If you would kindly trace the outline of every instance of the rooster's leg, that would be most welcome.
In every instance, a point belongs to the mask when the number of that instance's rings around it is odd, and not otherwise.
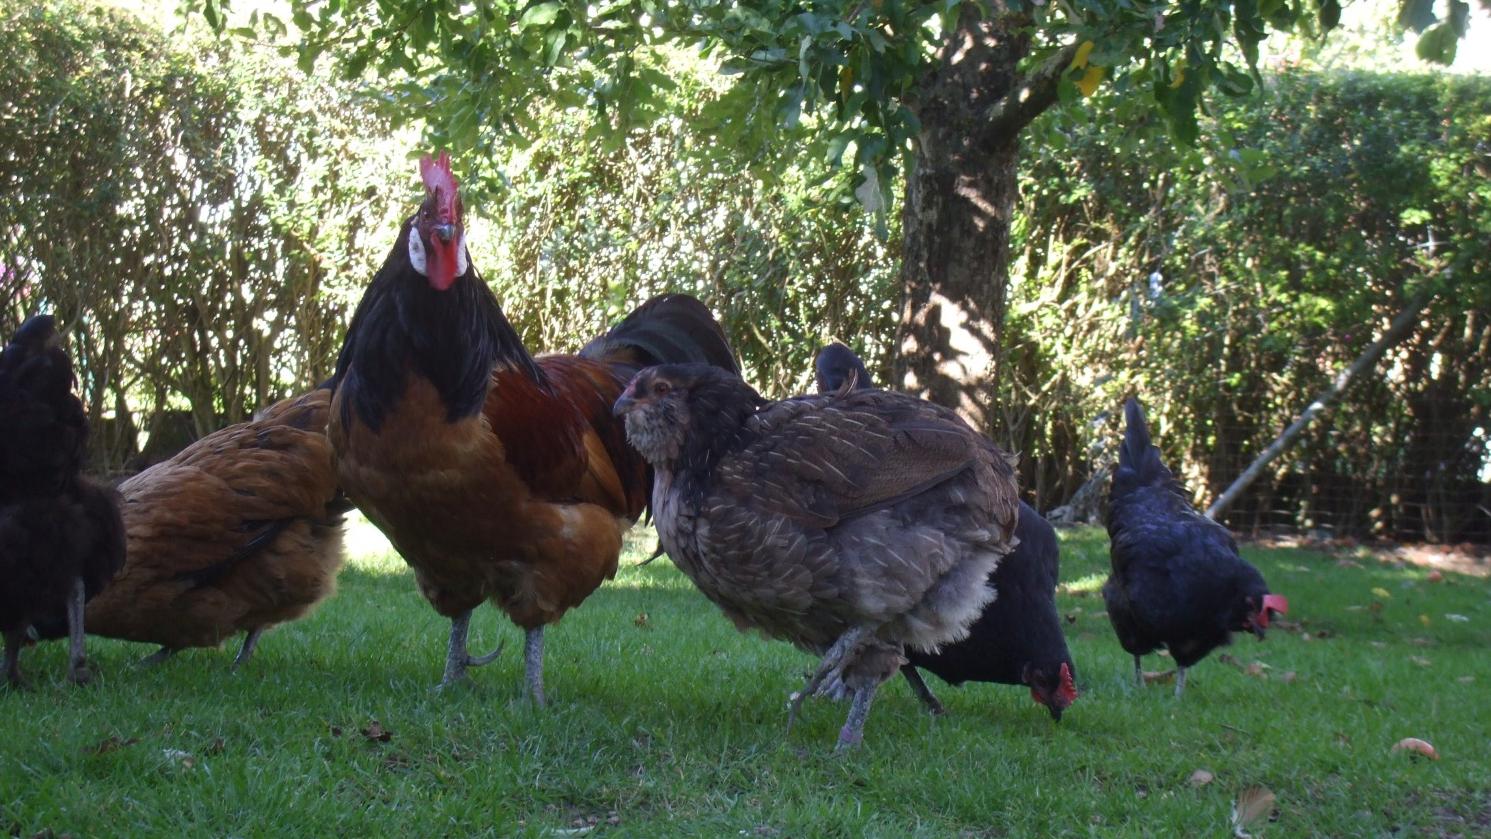
[[[861,744],[863,736],[863,729],[873,698],[878,686],[872,685],[854,690],[851,708],[845,723],[841,730],[835,749],[835,753],[842,753]]]
[[[86,661],[84,633],[85,586],[82,577],[74,579],[73,589],[66,608],[69,631],[69,679],[75,684],[85,684],[90,681],[91,675]]]
[[[264,630],[262,626],[254,628],[247,633],[240,650],[231,667],[235,671],[250,660],[254,652],[257,643]]]
[[[1134,662],[1134,666],[1135,682],[1137,687],[1143,688],[1145,683],[1141,663],[1141,657],[1137,654],[1133,656]]]
[[[802,702],[805,697],[816,692],[828,676],[837,670],[841,670],[849,654],[857,649],[863,639],[873,631],[873,627],[862,625],[848,630],[827,650],[817,670],[801,691],[792,694],[789,701],[788,731],[790,732]]]
[[[546,702],[543,686],[543,626],[526,630],[525,641],[525,673],[527,690],[536,705],[541,708],[545,706]]]
[[[21,687],[23,682],[19,665],[19,651],[24,644],[25,630],[8,630],[3,633],[4,641],[4,665],[7,682],[14,687]]]
[[[148,667],[158,665],[163,663],[176,654],[178,650],[173,648],[162,646],[159,650],[137,662],[136,666],[141,667]]]
[[[502,651],[501,643],[492,653],[478,657],[469,656],[466,646],[471,610],[467,611],[452,618],[445,672],[439,687],[448,687],[466,678],[467,667],[479,667],[494,661]]]
[[[931,714],[939,716],[945,714],[945,709],[926,683],[915,666],[908,663],[901,666],[901,671],[910,685],[913,692],[923,703]]]
[[[1175,692],[1175,696],[1178,700],[1181,696],[1185,685],[1186,673],[1186,667],[1177,665],[1177,672]]]

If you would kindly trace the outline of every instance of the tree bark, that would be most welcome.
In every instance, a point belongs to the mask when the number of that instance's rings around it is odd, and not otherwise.
[[[992,406],[1008,279],[1010,220],[1017,194],[1018,134],[1028,122],[1055,101],[1056,80],[1071,61],[1072,48],[1065,49],[1025,79],[1018,72],[1018,64],[1030,51],[1026,20],[996,4],[987,16],[976,3],[963,5],[958,24],[947,35],[935,64],[908,102],[921,123],[903,201],[902,303],[893,376],[903,389],[956,409],[977,429],[990,433],[994,417]]]

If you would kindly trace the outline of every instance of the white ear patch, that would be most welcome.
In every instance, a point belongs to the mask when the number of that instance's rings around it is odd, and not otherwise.
[[[469,268],[469,258],[466,247],[464,232],[463,230],[457,248],[457,262],[455,276],[460,277],[465,275]]]
[[[420,235],[417,229],[411,227],[408,234],[408,254],[410,262],[420,275],[428,277],[427,260],[425,249]]]

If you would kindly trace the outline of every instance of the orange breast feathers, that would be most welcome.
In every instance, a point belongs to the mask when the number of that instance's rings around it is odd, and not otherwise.
[[[497,370],[483,410],[493,433],[501,440],[507,460],[536,498],[556,502],[582,501],[600,505],[617,517],[635,520],[643,513],[650,489],[647,464],[626,442],[623,424],[611,415],[611,407],[626,385],[625,377],[604,363],[572,355],[548,355],[536,359],[550,381],[547,391],[516,370]]]

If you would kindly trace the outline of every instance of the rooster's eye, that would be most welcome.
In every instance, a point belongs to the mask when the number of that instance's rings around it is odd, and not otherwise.
[[[671,392],[671,386],[668,382],[660,381],[654,384],[653,390],[654,394],[660,396],[665,396]]]

